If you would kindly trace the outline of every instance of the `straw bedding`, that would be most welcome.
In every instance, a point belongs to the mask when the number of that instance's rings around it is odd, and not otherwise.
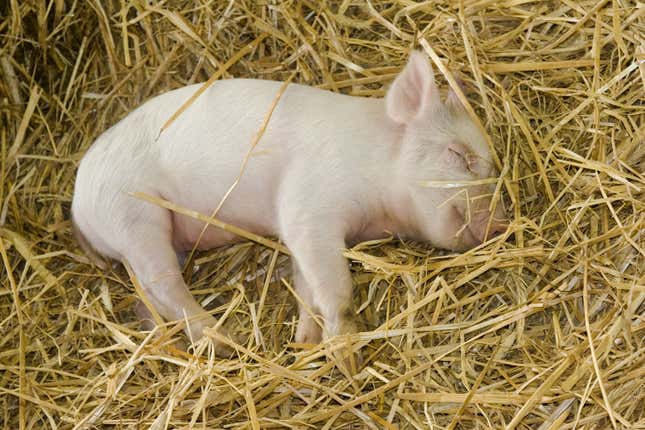
[[[645,428],[644,304],[645,151],[643,121],[645,7],[630,0],[492,1],[281,1],[6,0],[0,6],[0,429],[79,428],[271,428],[600,429]],[[120,264],[104,272],[91,265],[71,239],[69,210],[77,162],[97,135],[148,98],[173,88],[214,78],[249,77],[293,81],[358,96],[380,97],[415,46],[432,58],[442,89],[457,72],[470,86],[469,101],[491,140],[502,172],[498,187],[512,222],[508,233],[468,253],[453,254],[394,239],[359,245],[347,251],[355,281],[355,302],[366,332],[318,346],[293,344],[297,316],[287,256],[270,246],[249,242],[198,254],[186,278],[198,299],[231,326],[238,342],[233,360],[215,358],[208,339],[186,350],[180,323],[170,323],[153,333],[141,332],[132,310],[135,282]],[[361,351],[362,367],[352,376],[332,351],[349,344]]]

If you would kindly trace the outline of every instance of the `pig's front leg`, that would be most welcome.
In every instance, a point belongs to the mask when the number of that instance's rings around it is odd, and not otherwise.
[[[352,282],[348,262],[342,253],[345,248],[345,244],[341,234],[331,235],[327,232],[316,231],[315,227],[329,225],[321,220],[321,222],[306,226],[297,227],[298,223],[291,224],[290,231],[283,234],[285,243],[290,250],[295,261],[294,265],[296,269],[294,278],[296,290],[303,300],[313,310],[320,313],[324,322],[323,339],[338,335],[356,333],[357,327],[352,298]],[[320,339],[320,330],[307,311],[301,308],[299,326],[297,332],[297,341],[312,341]]]
[[[292,261],[294,285],[299,299],[298,305],[299,311],[299,319],[295,336],[296,343],[319,343],[322,339],[322,328],[316,320],[320,313],[319,309],[315,304],[315,300],[313,295],[313,291],[307,283],[294,258]]]

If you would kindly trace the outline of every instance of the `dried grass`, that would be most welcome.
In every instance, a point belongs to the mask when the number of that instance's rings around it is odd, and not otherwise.
[[[294,1],[128,1],[9,0],[0,4],[0,259],[0,425],[3,429],[134,428],[417,428],[600,429],[645,427],[644,305],[645,155],[643,116],[645,73],[645,7],[630,0],[490,1],[471,0],[334,2]],[[96,136],[143,101],[166,90],[213,77],[252,77],[294,81],[360,96],[381,96],[414,45],[423,48],[438,64],[443,89],[456,84],[447,71],[458,71],[474,90],[470,100],[495,149],[503,176],[498,189],[512,213],[512,233],[465,254],[452,255],[417,244],[388,240],[362,244],[348,251],[356,285],[355,299],[369,331],[320,346],[291,344],[297,317],[286,256],[276,242],[245,243],[198,255],[188,277],[193,293],[218,316],[233,324],[242,344],[232,344],[237,356],[230,361],[216,358],[207,339],[188,352],[179,347],[180,324],[170,322],[153,333],[140,332],[131,309],[135,294],[126,270],[119,266],[105,273],[88,264],[70,236],[69,209],[76,164]],[[352,377],[332,353],[347,342],[362,350],[363,368]]]

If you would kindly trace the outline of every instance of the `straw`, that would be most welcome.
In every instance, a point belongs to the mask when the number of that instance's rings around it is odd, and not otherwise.
[[[644,8],[635,2],[599,0],[548,2],[508,1],[247,1],[11,1],[0,4],[0,429],[338,428],[403,429],[615,429],[643,427],[645,406],[645,126]],[[362,243],[346,251],[354,282],[354,300],[363,332],[313,345],[295,344],[299,297],[294,290],[288,249],[276,238],[261,237],[211,213],[198,212],[133,189],[131,198],[143,200],[238,235],[244,242],[197,253],[183,276],[196,298],[228,331],[225,337],[215,328],[192,346],[182,330],[187,321],[160,321],[152,332],[144,332],[134,311],[139,281],[117,262],[104,271],[92,266],[73,239],[69,213],[77,164],[97,136],[153,96],[187,85],[237,77],[289,81],[355,96],[382,97],[413,49],[420,49],[433,65],[442,95],[452,87],[486,134],[500,174],[474,184],[496,186],[493,197],[509,213],[510,227],[506,233],[464,253],[452,253],[394,237]],[[460,181],[439,181],[417,174],[425,191],[462,186]],[[214,341],[228,344],[235,355],[224,359],[215,354]],[[186,113],[184,105],[168,110],[165,128]],[[261,149],[263,124],[257,124],[255,144]],[[347,358],[348,349],[361,353]]]

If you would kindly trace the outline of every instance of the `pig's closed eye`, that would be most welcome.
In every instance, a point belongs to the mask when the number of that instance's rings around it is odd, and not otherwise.
[[[447,147],[449,162],[463,170],[474,172],[476,165],[476,157],[474,157],[465,145],[461,144],[452,144]]]

